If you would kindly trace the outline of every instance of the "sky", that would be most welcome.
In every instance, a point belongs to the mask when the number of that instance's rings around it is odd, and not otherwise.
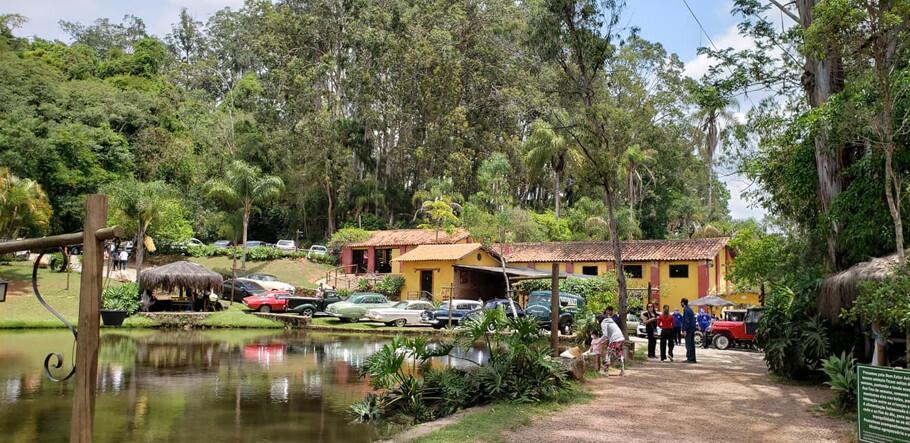
[[[693,12],[689,11],[684,0],[628,0],[623,19],[623,25],[639,28],[641,36],[647,40],[659,42],[670,52],[677,54],[686,64],[686,75],[698,78],[705,73],[711,62],[706,57],[697,55],[698,48],[711,45],[705,32],[718,48],[730,47],[739,48],[749,47],[750,41],[738,35],[736,28],[737,18],[731,14],[732,0],[686,0]],[[143,18],[149,32],[160,37],[168,33],[181,8],[186,8],[198,20],[204,21],[216,11],[226,7],[239,8],[244,0],[4,0],[0,0],[0,13],[17,13],[28,17],[29,21],[14,33],[19,36],[32,36],[69,41],[57,23],[61,20],[89,23],[100,17],[106,17],[118,22],[127,13]],[[761,208],[753,207],[741,194],[752,185],[748,180],[719,168],[718,175],[726,183],[731,195],[729,207],[732,216],[737,219],[750,218],[763,219],[765,214]],[[740,104],[739,115],[744,115],[752,103],[746,102]],[[693,17],[694,13],[704,28],[704,33]]]

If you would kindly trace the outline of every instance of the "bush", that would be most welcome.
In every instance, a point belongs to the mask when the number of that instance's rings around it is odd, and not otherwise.
[[[327,246],[331,249],[339,249],[348,244],[365,241],[371,237],[371,232],[364,229],[352,227],[347,227],[337,230],[331,237]]]
[[[315,263],[329,265],[334,266],[338,265],[339,261],[338,257],[334,255],[330,254],[321,254],[315,255],[307,258],[310,262]]]
[[[57,252],[50,255],[48,263],[49,270],[56,272],[62,272],[66,271],[65,266],[65,259],[62,253]]]
[[[855,365],[856,361],[852,353],[848,354],[845,352],[839,356],[833,355],[822,361],[822,369],[828,378],[828,380],[825,384],[829,385],[835,393],[834,401],[837,407],[841,411],[846,412],[854,410],[856,406],[857,394],[857,378]]]
[[[478,366],[474,372],[450,368],[438,370],[431,369],[429,362],[432,357],[448,355],[456,343],[452,342],[432,346],[425,337],[407,338],[398,337],[367,359],[361,371],[361,376],[369,376],[371,385],[380,391],[351,406],[351,413],[362,421],[398,417],[413,422],[429,421],[452,413],[463,408],[495,401],[535,402],[553,398],[569,389],[567,373],[560,363],[552,357],[548,345],[541,339],[539,326],[533,319],[521,318],[507,320],[501,310],[492,310],[466,322],[457,340],[463,346],[468,346],[479,340],[485,340],[490,353],[488,364],[473,363]]]
[[[373,287],[370,281],[366,279],[362,278],[358,281],[357,290],[359,292],[369,292],[373,290]]]
[[[814,308],[814,290],[808,289],[798,294],[786,287],[777,287],[767,296],[766,309],[760,322],[755,341],[764,351],[764,359],[771,373],[788,378],[803,378],[816,374],[821,365],[821,361],[829,352],[829,343],[827,330],[819,317],[811,313]]]
[[[403,277],[399,275],[387,275],[378,283],[372,289],[382,294],[391,299],[400,299],[400,294],[405,282]]]
[[[259,246],[247,249],[246,254],[247,261],[259,261],[274,260],[286,257],[285,256],[282,251],[272,247],[264,246]],[[242,255],[242,249],[239,253]]]
[[[119,310],[126,311],[130,314],[137,312],[140,306],[139,288],[136,283],[130,282],[119,286],[109,286],[104,289],[102,296],[103,309],[108,310]]]

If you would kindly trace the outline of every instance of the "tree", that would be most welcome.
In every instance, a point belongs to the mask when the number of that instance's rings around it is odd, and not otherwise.
[[[576,151],[569,149],[569,145],[563,137],[556,132],[553,127],[542,120],[538,119],[532,123],[531,130],[524,144],[526,150],[525,159],[528,166],[528,172],[532,175],[538,175],[542,173],[545,166],[549,166],[554,175],[553,194],[555,208],[554,213],[557,220],[560,216],[560,203],[562,191],[563,175],[567,167],[574,159],[573,157]]]
[[[714,172],[715,159],[722,129],[725,122],[735,121],[732,114],[727,109],[736,106],[737,102],[717,85],[709,83],[702,83],[693,87],[693,94],[695,102],[698,107],[696,114],[703,139],[703,143],[699,150],[706,167],[707,197],[708,219],[712,220],[714,207],[713,194],[715,177]]]
[[[50,204],[46,195],[39,184],[29,179],[22,179],[11,174],[9,168],[0,167],[0,238],[13,239],[19,237],[21,233],[36,234],[42,233],[48,229],[52,212]]]
[[[211,180],[207,183],[208,195],[221,200],[231,207],[241,209],[243,214],[242,228],[242,269],[246,269],[246,252],[250,215],[254,205],[278,197],[284,189],[284,183],[279,177],[263,174],[259,168],[248,164],[240,160],[233,161],[225,172],[224,178]]]
[[[442,200],[436,200],[432,201],[427,201],[422,205],[421,210],[425,222],[417,226],[422,229],[433,229],[436,233],[436,240],[438,243],[439,237],[439,231],[442,230],[450,234],[454,232],[456,225],[457,227],[458,218],[455,214],[453,207],[448,203]]]
[[[176,200],[177,193],[175,189],[162,181],[142,182],[132,179],[124,179],[105,186],[104,193],[110,196],[111,207],[113,208],[111,215],[114,223],[125,226],[135,233],[135,245],[136,281],[140,282],[145,249],[145,238],[151,225],[161,220],[166,208]]]

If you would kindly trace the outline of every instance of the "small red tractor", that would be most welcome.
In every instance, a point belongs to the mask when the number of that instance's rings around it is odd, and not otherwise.
[[[728,348],[732,345],[746,347],[753,347],[755,343],[755,336],[758,328],[759,322],[764,312],[764,308],[750,308],[746,310],[743,321],[720,320],[714,321],[708,329],[708,336],[716,349],[723,350]]]

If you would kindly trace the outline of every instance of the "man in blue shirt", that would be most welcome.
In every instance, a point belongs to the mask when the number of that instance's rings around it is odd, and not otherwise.
[[[685,340],[687,363],[696,363],[695,336],[697,321],[694,313],[689,306],[689,302],[687,298],[684,298],[680,301],[683,308],[682,329]]]
[[[678,309],[675,309],[672,315],[674,322],[674,332],[673,339],[676,345],[681,344],[681,335],[682,315],[680,314]]]

